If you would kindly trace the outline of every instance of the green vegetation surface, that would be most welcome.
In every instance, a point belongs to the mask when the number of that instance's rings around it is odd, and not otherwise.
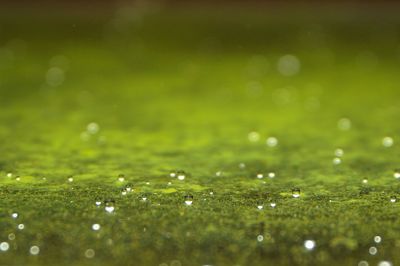
[[[232,10],[223,12],[191,9],[165,10],[151,9],[123,9],[111,15],[85,11],[67,15],[62,12],[21,12],[2,10],[0,23],[0,265],[359,265],[398,264],[400,244],[400,185],[396,169],[400,167],[400,64],[400,18],[393,12],[349,12],[322,10],[315,12],[285,12],[281,10]]]

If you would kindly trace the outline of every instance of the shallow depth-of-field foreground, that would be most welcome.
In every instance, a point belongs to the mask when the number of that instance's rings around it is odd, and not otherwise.
[[[348,265],[395,265],[400,262],[400,122],[400,19],[395,12],[351,12],[321,10],[310,17],[307,12],[238,10],[219,12],[208,10],[164,10],[150,9],[123,9],[111,15],[86,11],[67,15],[62,12],[1,12],[0,22],[0,265]]]

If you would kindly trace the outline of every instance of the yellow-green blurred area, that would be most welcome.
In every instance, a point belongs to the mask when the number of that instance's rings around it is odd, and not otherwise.
[[[400,246],[399,223],[400,133],[400,25],[399,8],[394,4],[344,6],[308,4],[255,5],[164,5],[145,2],[110,8],[105,5],[69,8],[55,7],[17,8],[11,5],[0,8],[0,218],[0,265],[228,265],[396,265],[400,260],[397,250]],[[113,209],[106,208],[112,201]]]

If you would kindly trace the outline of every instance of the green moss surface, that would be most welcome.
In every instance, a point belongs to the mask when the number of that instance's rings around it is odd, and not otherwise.
[[[240,10],[221,12],[191,10],[160,10],[121,11],[115,15],[74,15],[7,13],[0,17],[0,214],[0,242],[8,242],[9,250],[0,252],[0,265],[327,265],[356,265],[364,259],[374,266],[383,261],[398,264],[400,246],[399,203],[390,201],[400,197],[399,181],[393,176],[400,164],[400,108],[399,103],[400,19],[390,13],[321,13],[314,17],[306,13]],[[291,76],[282,75],[277,68],[278,60],[287,53],[296,56],[300,63],[299,72]],[[115,200],[115,212],[104,211],[105,201]],[[340,164],[334,165],[335,149],[344,151]],[[348,130],[341,130],[339,125],[344,117],[352,124]],[[278,145],[270,148],[266,143],[268,137],[277,137]],[[170,176],[173,171],[184,171],[184,181]],[[315,249],[307,250],[303,244],[307,240],[315,240]],[[99,131],[90,133],[87,128],[91,122],[99,126]],[[41,249],[38,255],[30,255],[29,248],[36,245]],[[393,138],[393,146],[382,145],[385,137]],[[192,206],[185,205],[186,195],[193,195]],[[55,81],[48,72],[51,67],[56,67]],[[291,191],[300,188],[300,198],[294,198]],[[369,253],[370,246],[379,250],[374,256]],[[87,259],[87,250],[94,250],[94,257]],[[248,139],[251,132],[257,132],[254,142]],[[92,231],[92,225],[98,223],[101,230]],[[374,243],[374,236],[381,236],[381,243]],[[122,193],[127,186],[132,188],[132,192]]]

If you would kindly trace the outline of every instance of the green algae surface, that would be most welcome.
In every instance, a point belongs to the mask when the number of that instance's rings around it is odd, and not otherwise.
[[[0,25],[0,265],[342,265],[399,263],[400,233],[399,215],[400,183],[400,144],[399,66],[400,60],[400,19],[390,12],[374,15],[366,13],[330,13],[324,11],[315,16],[297,12],[241,10],[218,12],[210,10],[122,10],[116,14],[68,15],[61,13],[1,12]]]

